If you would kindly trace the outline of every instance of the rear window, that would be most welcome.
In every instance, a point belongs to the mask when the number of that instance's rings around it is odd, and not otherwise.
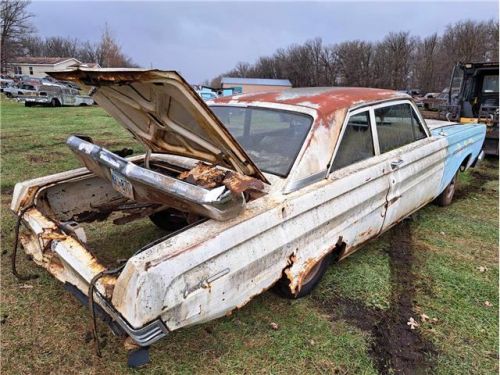
[[[246,108],[227,106],[210,106],[212,110],[236,139],[258,167],[263,171],[283,177],[287,176],[300,150],[312,124],[312,118],[307,115],[295,112],[256,108]]]
[[[409,104],[403,104],[391,105],[375,109],[376,124],[380,148],[380,152],[384,153],[427,137],[418,117]]]

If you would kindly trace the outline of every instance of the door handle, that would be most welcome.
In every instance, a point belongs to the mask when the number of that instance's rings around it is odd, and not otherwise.
[[[390,165],[393,170],[398,168],[405,162],[401,159],[398,160],[392,161],[391,161]]]

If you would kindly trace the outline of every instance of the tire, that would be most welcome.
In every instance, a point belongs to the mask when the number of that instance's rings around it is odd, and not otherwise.
[[[56,98],[52,99],[50,104],[52,108],[53,107],[59,107],[61,106],[60,102],[56,99],[54,99]]]
[[[303,279],[302,285],[300,291],[296,294],[292,293],[289,287],[289,279],[284,275],[277,283],[274,288],[276,292],[280,295],[285,298],[292,299],[296,299],[301,298],[310,294],[315,288],[321,280],[328,268],[331,263],[332,259],[332,253],[329,253],[315,265]]]
[[[8,97],[6,98],[12,98],[13,97],[11,93],[9,92],[8,92],[4,94]]]
[[[454,194],[456,190],[457,181],[458,177],[458,171],[454,176],[450,183],[444,190],[435,200],[436,204],[443,207],[450,205],[452,202]]]
[[[26,102],[26,100],[24,104],[26,108],[27,107],[31,107],[32,106],[30,102]]]
[[[171,232],[179,230],[188,225],[186,217],[178,211],[170,209],[167,209],[162,211],[156,212],[149,216],[150,220],[158,227],[161,229]]]

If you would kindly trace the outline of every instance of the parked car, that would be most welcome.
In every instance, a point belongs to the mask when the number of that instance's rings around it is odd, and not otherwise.
[[[67,86],[52,84],[46,84],[40,86],[35,94],[27,96],[19,96],[19,98],[24,100],[25,106],[29,107],[37,105],[57,107],[62,106],[81,106],[94,105],[94,100],[89,96],[85,96],[79,95],[78,91]]]
[[[216,93],[212,92],[202,91],[196,91],[201,98],[205,101],[207,101],[215,99],[218,97]]]
[[[0,92],[4,92],[4,88],[6,88],[14,86],[15,83],[14,80],[6,78],[1,78],[0,81]]]
[[[81,87],[73,82],[67,81],[58,81],[59,83],[76,90],[80,91],[81,89]]]
[[[431,93],[426,93],[426,94],[420,97],[416,98],[414,98],[415,103],[419,108],[424,107],[424,100],[431,99],[432,99],[438,96],[439,94],[440,93],[429,92]]]
[[[19,86],[15,85],[3,88],[3,92],[7,97],[12,98],[16,98],[20,96],[29,96],[36,95],[37,89],[38,86],[33,85],[29,84],[20,84]]]
[[[459,171],[473,166],[479,158],[486,127],[480,124],[460,125],[437,121],[427,124],[408,95],[389,90],[360,88],[301,88],[220,98],[207,105],[178,73],[153,70],[78,70],[51,73],[54,77],[97,87],[94,96],[100,105],[151,152],[125,159],[96,144],[88,137],[70,136],[66,143],[85,167],[18,183],[14,190],[11,208],[25,228],[20,240],[26,252],[109,324],[115,333],[127,336],[143,348],[176,330],[223,316],[238,308],[274,285],[285,296],[295,299],[306,295],[317,285],[331,261],[344,259],[371,239],[380,235],[432,200],[443,206],[452,202]],[[138,249],[119,267],[105,267],[97,245],[92,250],[86,240],[85,229],[89,222],[109,218],[112,212],[115,225],[146,217],[169,233]]]
[[[443,92],[438,93],[434,93],[426,94],[422,100],[420,101],[421,105],[421,107],[428,111],[437,111],[442,104],[446,103],[448,95],[448,90],[447,88],[442,91]]]

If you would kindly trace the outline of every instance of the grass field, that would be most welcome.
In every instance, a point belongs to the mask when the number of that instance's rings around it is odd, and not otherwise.
[[[23,257],[18,257],[21,272],[36,272],[41,277],[29,282],[18,282],[9,272],[13,237],[14,218],[8,209],[14,184],[19,181],[77,167],[79,163],[63,143],[70,133],[86,134],[112,150],[128,146],[138,150],[127,133],[99,108],[27,108],[15,102],[3,100],[1,104],[1,228],[2,250],[1,326],[2,374],[112,374],[132,372],[151,374],[177,373],[222,374],[375,374],[379,373],[498,374],[498,163],[488,159],[478,168],[461,174],[455,202],[447,208],[430,205],[345,260],[332,266],[317,289],[311,296],[295,301],[283,300],[271,292],[264,293],[230,316],[198,326],[174,332],[151,348],[152,364],[138,372],[126,368],[126,354],[120,341],[102,324],[98,328],[106,343],[101,360],[94,355],[92,342],[87,339],[90,326],[88,311],[63,289],[61,284]],[[112,253],[114,248],[132,246],[159,231],[145,221],[137,225],[125,236],[113,227],[97,227],[94,235],[104,249]],[[420,325],[413,330],[405,323],[413,319]]]

